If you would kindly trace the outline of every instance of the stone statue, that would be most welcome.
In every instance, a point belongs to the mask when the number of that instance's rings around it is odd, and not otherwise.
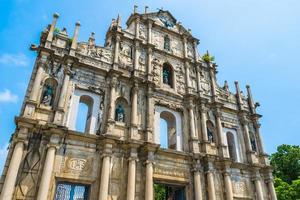
[[[124,108],[120,105],[118,105],[118,107],[116,109],[116,121],[123,122],[125,122],[125,112]]]
[[[207,129],[208,141],[210,142],[214,142],[214,137],[212,132],[208,127]]]
[[[250,141],[251,145],[253,151],[257,151],[256,144],[255,140],[253,138],[249,139],[252,141]]]
[[[165,36],[164,39],[164,49],[168,51],[170,51],[170,38],[167,36]]]
[[[43,93],[42,99],[42,103],[45,105],[50,106],[52,105],[52,102],[54,91],[53,87],[49,85],[47,85],[46,84],[45,89]]]

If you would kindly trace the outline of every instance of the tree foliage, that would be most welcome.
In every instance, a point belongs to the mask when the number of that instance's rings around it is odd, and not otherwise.
[[[276,153],[272,154],[270,158],[271,164],[274,168],[275,182],[275,187],[278,199],[279,200],[300,200],[300,147],[298,146],[287,145],[283,144],[278,147]]]

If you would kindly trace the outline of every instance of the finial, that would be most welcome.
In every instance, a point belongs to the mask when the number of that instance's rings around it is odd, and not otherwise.
[[[95,33],[93,32],[92,31],[88,41],[90,46],[94,46],[95,44],[95,38],[94,37]]]
[[[233,82],[235,83],[236,91],[237,99],[241,109],[243,109],[243,103],[240,89],[238,81]]]
[[[137,13],[137,10],[138,6],[136,5],[134,5],[134,13]]]
[[[145,6],[145,15],[147,12],[149,7],[147,6]]]
[[[252,96],[251,89],[249,85],[246,85],[248,97],[248,101],[250,108],[252,112],[252,113],[256,113],[256,109],[255,111],[256,107],[256,102],[255,104]]]
[[[224,87],[223,88],[227,91],[229,91],[229,86],[227,80],[225,80],[224,85]]]
[[[53,16],[55,18],[59,18],[59,14],[58,13],[54,13]]]
[[[121,27],[121,18],[119,14],[118,13],[117,22],[117,26],[120,27]]]
[[[80,24],[81,26],[80,21],[77,21],[75,25],[78,26],[80,26]]]
[[[75,52],[77,48],[77,44],[78,34],[80,26],[80,22],[78,20],[75,24],[75,28],[74,32],[71,46],[70,51],[70,55],[73,56],[75,55]]]
[[[188,32],[191,33],[191,29],[189,27]]]

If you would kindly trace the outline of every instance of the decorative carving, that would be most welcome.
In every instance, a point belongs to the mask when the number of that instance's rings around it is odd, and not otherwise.
[[[68,160],[67,167],[72,170],[78,171],[82,171],[85,167],[87,160],[85,159],[72,158]]]
[[[140,24],[139,27],[139,38],[144,39],[146,39],[146,28],[144,24]]]
[[[104,47],[92,46],[87,45],[89,44],[83,43],[79,43],[78,45],[77,52],[81,54],[90,57],[94,59],[98,59],[103,61],[106,62],[111,63],[112,61],[112,54],[111,49],[103,48]]]
[[[68,157],[66,161],[65,162],[65,167],[64,172],[67,173],[77,174],[79,173],[82,175],[90,175],[90,173],[92,166],[93,158],[80,158]]]
[[[156,58],[154,58],[152,62],[153,66],[153,79],[154,83],[158,85],[160,84],[161,68],[160,61]]]
[[[184,67],[182,64],[178,63],[176,66],[176,75],[177,89],[178,93],[184,94],[185,90],[185,83],[184,76],[185,72]]]
[[[194,51],[192,43],[187,43],[187,57],[192,58],[194,58],[194,52],[193,54]]]

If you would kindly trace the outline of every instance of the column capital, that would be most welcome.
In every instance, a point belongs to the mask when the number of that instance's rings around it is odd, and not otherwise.
[[[192,171],[195,172],[203,172],[203,168],[202,167],[199,159],[197,159],[193,161],[193,166]]]

